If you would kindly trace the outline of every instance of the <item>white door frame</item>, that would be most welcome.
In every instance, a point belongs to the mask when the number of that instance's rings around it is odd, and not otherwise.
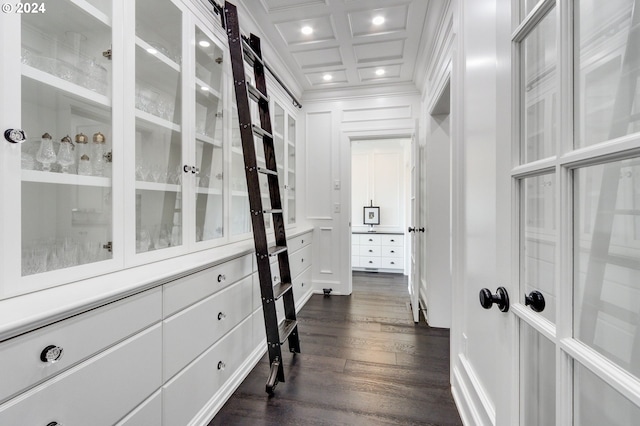
[[[361,140],[386,139],[411,139],[415,137],[417,127],[412,128],[382,129],[373,131],[369,130],[348,131],[342,132],[343,141],[340,155],[342,160],[341,163],[342,188],[341,203],[345,208],[346,215],[339,228],[341,232],[348,234],[349,242],[347,245],[348,272],[348,281],[347,294],[351,294],[353,290],[352,285],[351,245],[350,241],[351,231],[351,219],[352,215],[351,208],[352,193],[351,176],[351,142]],[[413,289],[414,294],[418,291],[417,287]],[[417,282],[412,284],[416,286]]]

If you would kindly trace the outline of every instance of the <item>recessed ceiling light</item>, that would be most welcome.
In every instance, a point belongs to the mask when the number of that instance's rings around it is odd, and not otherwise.
[[[209,91],[209,88],[206,86],[201,86],[201,90],[207,92],[205,91]]]
[[[385,74],[385,70],[383,69],[377,69],[375,72],[375,73],[377,76],[381,76]]]
[[[202,40],[198,43],[201,47],[205,47],[205,48],[210,46],[210,42],[206,40]]]
[[[148,48],[147,47],[147,52],[154,55],[158,53],[158,50],[152,47]]]
[[[385,18],[382,16],[377,16],[373,18],[372,23],[375,25],[380,25],[384,23],[385,22]]]
[[[313,28],[309,26],[305,26],[301,28],[301,30],[302,34],[307,35],[309,35],[313,33]]]
[[[327,81],[331,81],[333,77],[332,76],[331,74],[327,74],[323,75],[323,80]]]

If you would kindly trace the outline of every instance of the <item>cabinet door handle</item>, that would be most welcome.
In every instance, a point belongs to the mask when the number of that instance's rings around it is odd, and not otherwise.
[[[391,250],[390,253],[395,253],[395,251],[393,250]]]
[[[56,421],[53,421],[49,423],[45,426],[62,426],[62,424],[61,424]]]
[[[7,129],[4,133],[5,140],[11,143],[22,143],[26,141],[27,137],[27,136],[23,130],[19,129]]]
[[[391,261],[390,263],[391,265],[395,265],[395,262]]]
[[[55,345],[49,345],[43,349],[40,355],[41,362],[49,363],[53,364],[60,360],[63,354],[63,348]]]
[[[390,242],[395,242],[395,240],[393,239],[391,239]]]
[[[226,318],[226,314],[222,312],[219,312],[218,316],[218,320],[222,320]]]
[[[184,172],[187,173],[191,170],[191,167],[187,165],[184,165],[183,168]]]
[[[220,361],[219,361],[217,365],[217,369],[219,370],[223,370],[226,366],[224,362]]]
[[[220,283],[226,280],[226,276],[223,274],[219,274],[217,278],[217,281]]]
[[[370,249],[368,251],[371,253],[374,251]]]
[[[301,258],[301,263],[305,262],[304,261],[304,258]]]
[[[372,264],[374,262],[370,261],[368,263]]]

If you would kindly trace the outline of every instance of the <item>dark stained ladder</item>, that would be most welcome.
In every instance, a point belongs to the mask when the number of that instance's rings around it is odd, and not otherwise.
[[[247,41],[240,33],[237,10],[235,5],[225,1],[224,12],[226,29],[228,36],[241,139],[244,157],[245,173],[249,195],[250,210],[260,285],[270,365],[270,372],[266,385],[266,391],[272,395],[277,382],[284,381],[284,371],[282,363],[281,345],[288,340],[290,352],[300,353],[300,347],[290,270],[283,213],[279,187],[276,161],[265,76],[265,68],[261,54],[260,39],[252,33]],[[263,209],[259,178],[260,173],[267,176],[271,206]],[[266,168],[258,167],[254,142],[254,135],[262,139],[263,143]],[[264,215],[272,214],[275,239],[275,246],[268,247]],[[271,279],[270,258],[277,257],[282,282],[274,284]],[[252,125],[249,99],[256,102],[259,108],[260,126]],[[244,60],[254,69],[255,88],[245,79]],[[285,314],[284,321],[279,325],[275,303],[279,298],[283,299]]]

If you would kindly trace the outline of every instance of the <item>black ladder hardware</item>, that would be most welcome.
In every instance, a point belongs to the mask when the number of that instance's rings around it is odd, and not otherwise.
[[[237,10],[235,5],[225,1],[224,12],[238,112],[238,119],[243,152],[256,257],[259,277],[268,350],[271,368],[266,385],[266,392],[272,395],[278,382],[284,382],[281,347],[287,340],[290,352],[299,353],[300,347],[294,299],[292,288],[284,220],[273,138],[265,76],[265,67],[261,54],[260,39],[253,34],[247,39],[240,33]],[[267,176],[269,190],[270,206],[263,207],[259,177],[260,173]],[[264,214],[272,214],[275,245],[268,247]],[[264,151],[264,163],[266,167],[258,167],[254,142],[254,135],[262,139]],[[258,106],[260,118],[260,126],[252,124],[249,100],[255,101]],[[281,280],[277,283],[272,282],[270,262],[273,257],[277,258]],[[245,77],[244,60],[248,62],[254,71],[255,87],[251,86]],[[285,317],[282,322],[278,321],[275,300],[283,299]]]

